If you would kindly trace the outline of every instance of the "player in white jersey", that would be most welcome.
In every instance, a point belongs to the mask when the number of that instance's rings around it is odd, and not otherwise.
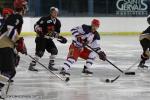
[[[87,25],[83,24],[83,25],[76,27],[72,29],[71,30],[72,35],[73,37],[72,42],[69,48],[69,52],[66,60],[64,63],[64,65],[60,73],[61,74],[65,76],[65,75],[69,75],[70,76],[69,70],[70,70],[72,64],[73,64],[77,61],[78,57],[82,58],[86,60],[86,64],[84,66],[82,73],[90,75],[94,73],[89,70],[89,69],[92,65],[97,55],[95,52],[86,47],[86,45],[88,45],[92,48],[99,53],[99,58],[104,61],[106,60],[106,54],[102,51],[101,50],[99,42],[100,44],[100,36],[98,32],[97,33],[97,29],[98,29],[100,25],[100,21],[97,19],[93,19],[91,23],[91,25]]]

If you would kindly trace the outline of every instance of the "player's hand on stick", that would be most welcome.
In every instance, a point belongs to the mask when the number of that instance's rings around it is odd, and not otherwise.
[[[67,39],[66,38],[62,36],[58,36],[57,41],[59,41],[59,42],[64,44],[67,43]]]
[[[42,27],[39,26],[35,26],[35,32],[40,36],[44,36],[46,34],[44,33],[43,32]]]
[[[98,51],[99,58],[104,61],[107,59],[106,55],[104,51],[100,51],[99,53]]]
[[[16,47],[17,51],[23,53],[21,54],[26,54],[27,56],[27,51],[24,41],[23,37],[20,37],[18,41],[16,43]]]

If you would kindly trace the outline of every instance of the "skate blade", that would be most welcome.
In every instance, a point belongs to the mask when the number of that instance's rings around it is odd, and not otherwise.
[[[92,77],[93,75],[94,74],[90,74],[82,73],[81,75],[85,77]]]
[[[0,97],[0,100],[4,100],[6,99],[1,96]]]
[[[142,68],[138,67],[138,71],[139,70],[142,72],[148,72],[148,68]]]
[[[59,74],[63,77],[61,78],[67,78],[71,76],[69,75],[67,75]]]

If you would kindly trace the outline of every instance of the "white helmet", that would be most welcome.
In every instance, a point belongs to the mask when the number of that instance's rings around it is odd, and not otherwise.
[[[50,7],[50,13],[55,10],[55,11],[59,12],[58,8],[54,7]]]

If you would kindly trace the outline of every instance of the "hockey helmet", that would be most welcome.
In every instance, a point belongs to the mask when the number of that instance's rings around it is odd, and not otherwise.
[[[52,11],[56,11],[59,12],[58,8],[54,7],[50,7],[50,14]]]
[[[100,21],[97,19],[93,19],[91,23],[92,27],[93,26],[99,27],[100,25]]]
[[[24,11],[24,12],[28,10],[27,2],[29,1],[25,0],[14,0],[14,6],[15,10],[20,11]]]
[[[2,11],[2,16],[10,15],[13,14],[14,11],[10,8],[4,8]]]

